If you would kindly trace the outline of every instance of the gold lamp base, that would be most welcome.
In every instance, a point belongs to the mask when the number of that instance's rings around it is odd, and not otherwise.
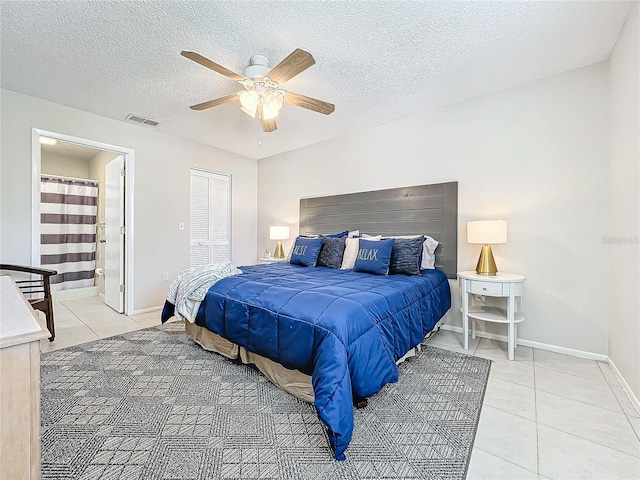
[[[277,259],[281,259],[285,258],[284,252],[281,240],[278,240],[274,254],[274,258]]]
[[[496,275],[497,269],[490,245],[484,244],[476,267],[476,273],[480,275]]]

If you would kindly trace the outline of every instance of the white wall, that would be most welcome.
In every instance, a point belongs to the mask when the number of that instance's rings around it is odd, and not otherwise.
[[[635,394],[636,398],[640,398],[640,303],[639,246],[638,242],[640,209],[640,77],[640,53],[639,6],[636,5],[627,21],[610,60],[612,137],[609,184],[611,199],[609,214],[608,242],[607,247],[610,251],[610,262],[609,283],[611,298],[609,348],[609,355]]]
[[[162,272],[169,272],[170,279],[189,266],[189,230],[178,231],[178,221],[189,222],[189,167],[196,167],[232,175],[233,229],[232,260],[237,265],[253,263],[257,260],[256,231],[256,162],[241,156],[157,132],[148,127],[132,125],[3,89],[0,91],[1,125],[0,258],[1,262],[30,264],[31,254],[31,127],[37,128],[128,148],[135,149],[134,221],[135,241],[135,294],[134,309],[139,310],[162,305],[170,282],[162,282]]]
[[[480,248],[476,245],[467,245],[465,236],[467,220],[504,218],[508,220],[509,243],[492,247],[498,267],[502,271],[520,273],[527,277],[524,307],[526,318],[518,333],[524,339],[601,354],[607,354],[608,322],[608,251],[600,241],[607,227],[609,131],[608,126],[608,65],[603,63],[419,116],[261,160],[258,164],[258,249],[260,254],[268,241],[268,225],[288,224],[296,235],[300,197],[353,192],[458,180],[459,184],[459,270],[474,270]],[[459,288],[452,282],[454,304],[446,323],[461,326]],[[498,325],[489,325],[486,330],[506,334]]]
[[[44,174],[57,175],[76,178],[89,179],[89,161],[84,159],[71,158],[63,156],[42,152],[41,155],[41,173]]]

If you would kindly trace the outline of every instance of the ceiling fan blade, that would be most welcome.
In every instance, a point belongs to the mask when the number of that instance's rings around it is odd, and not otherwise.
[[[272,132],[276,130],[277,128],[276,120],[277,119],[273,118],[268,120],[262,119],[261,120],[262,130],[265,132]]]
[[[333,104],[302,95],[290,92],[286,92],[284,98],[284,102],[318,112],[323,114],[328,115],[334,112],[335,108]]]
[[[242,82],[246,80],[246,78],[208,59],[197,53],[189,51],[182,51],[181,55],[204,66],[233,80],[238,82]]]
[[[213,100],[190,106],[191,110],[202,110],[213,107],[217,106],[237,100],[240,98],[240,92],[236,92]]]
[[[268,75],[272,80],[280,84],[285,82],[315,64],[315,60],[311,54],[301,49],[297,49],[283,60],[270,71]]]

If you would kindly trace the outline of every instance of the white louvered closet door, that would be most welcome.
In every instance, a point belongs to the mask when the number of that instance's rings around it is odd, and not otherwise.
[[[191,169],[190,192],[190,266],[194,267],[210,263],[225,262],[230,260],[231,256],[230,248],[231,218],[231,176],[194,169]]]

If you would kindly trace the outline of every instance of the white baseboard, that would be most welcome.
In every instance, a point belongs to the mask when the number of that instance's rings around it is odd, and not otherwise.
[[[640,414],[640,402],[622,375],[613,361],[608,356],[607,360],[615,375],[619,381],[623,389],[627,395],[637,412]]]
[[[583,351],[549,344],[522,339],[518,339],[518,345],[526,346],[554,352],[573,356],[593,360],[607,362],[609,357],[606,355]],[[507,342],[507,336],[489,333],[476,330],[476,336],[498,341]],[[459,333],[463,333],[463,328],[449,325],[442,325],[442,329],[452,331]]]
[[[599,354],[552,345],[523,339],[518,339],[518,345],[527,346],[540,349],[587,359],[606,362],[610,365],[615,375],[619,381],[623,389],[629,398],[635,409],[640,413],[640,402],[612,360],[606,355]],[[476,336],[504,342],[507,343],[507,337],[503,335],[499,335],[476,330]],[[440,327],[444,330],[453,331],[459,333],[463,333],[462,327],[453,326],[444,324]]]
[[[163,306],[157,306],[153,307],[136,310],[132,313],[128,314],[129,315],[134,315],[152,312],[159,311],[163,310]]]

